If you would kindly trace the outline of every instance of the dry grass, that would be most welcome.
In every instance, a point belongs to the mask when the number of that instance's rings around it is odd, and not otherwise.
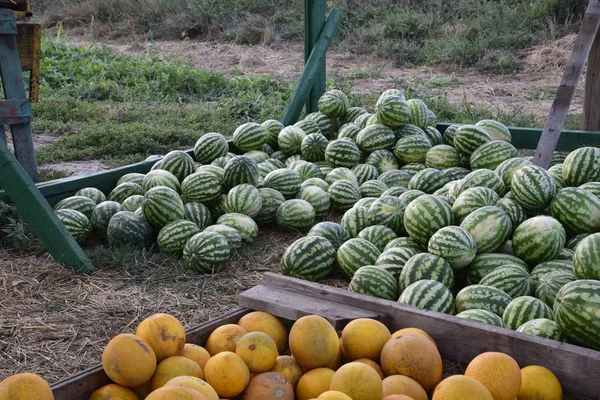
[[[562,74],[566,66],[574,45],[576,35],[572,34],[553,41],[549,43],[533,46],[522,52],[521,58],[523,69],[523,73],[531,74],[550,73],[557,73]]]

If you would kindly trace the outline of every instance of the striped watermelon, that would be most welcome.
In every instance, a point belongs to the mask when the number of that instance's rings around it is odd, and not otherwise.
[[[193,158],[185,152],[179,150],[175,150],[166,154],[164,158],[160,162],[160,168],[152,168],[155,169],[160,169],[168,171],[175,175],[180,183],[186,177],[190,174],[194,172],[196,168]]]
[[[228,193],[225,202],[225,208],[228,213],[238,213],[246,215],[252,218],[258,215],[262,206],[262,196],[257,188],[248,184],[241,184],[231,189]]]
[[[276,212],[280,205],[284,203],[286,199],[281,193],[274,189],[268,188],[260,188],[258,190],[262,198],[262,206],[260,212],[254,218],[257,224],[268,224],[274,222],[276,217]]]
[[[183,263],[187,268],[199,273],[206,273],[213,274],[219,272],[223,267],[226,262],[230,258],[231,250],[225,237],[215,232],[208,232],[204,231],[193,236],[186,242],[183,252]]]
[[[211,165],[204,165],[197,168],[195,172],[207,172],[212,174],[219,178],[219,179],[222,184],[224,177],[224,170],[223,168]],[[165,186],[167,185],[162,185]]]
[[[258,164],[259,164],[265,161],[269,158],[268,154],[260,150],[252,150],[244,153],[244,156],[248,157],[252,159]]]
[[[482,309],[469,309],[459,313],[455,315],[457,317],[490,325],[499,327],[506,328],[506,325],[504,321],[501,317],[490,311]]]
[[[207,207],[200,203],[191,202],[184,205],[184,217],[185,219],[193,222],[202,230],[210,224],[211,220],[211,213]]]
[[[562,287],[568,283],[575,281],[576,279],[573,273],[565,271],[558,271],[554,272],[550,272],[542,275],[535,282],[535,297],[541,300],[552,308],[558,292]]]
[[[376,260],[375,265],[384,269],[390,273],[394,278],[397,283],[399,281],[401,272],[408,260],[412,257],[419,253],[418,251],[407,247],[395,247],[387,248],[387,245],[385,250],[383,251]]]
[[[600,198],[600,181],[598,182],[588,182],[578,187],[581,189],[583,189],[588,191],[596,196],[596,197]]]
[[[280,163],[283,165],[279,167],[285,167],[285,162],[289,156],[280,150],[276,150],[278,151],[273,152],[270,157],[271,160],[275,160]]]
[[[567,156],[563,164],[563,175],[566,183],[570,186],[578,186],[590,182],[600,182],[600,148],[594,147],[584,147],[575,150]]]
[[[385,125],[392,127],[404,125],[409,122],[411,115],[410,109],[408,104],[403,97],[392,95],[383,96],[383,94],[378,100],[376,104],[375,112],[379,121]]]
[[[317,125],[321,132],[325,137],[330,138],[334,135],[335,131],[334,123],[329,117],[324,114],[320,112],[314,112],[306,115],[305,120],[314,121]]]
[[[309,178],[302,182],[301,187],[301,189],[312,186],[318,187],[326,191],[330,190],[329,189],[329,185],[324,179],[318,178]]]
[[[407,205],[409,204],[419,197],[426,194],[426,193],[423,192],[419,190],[407,190],[398,197]]]
[[[390,150],[393,148],[396,141],[394,132],[387,126],[379,124],[374,124],[366,127],[360,131],[356,138],[356,143],[362,152],[372,152],[378,150]]]
[[[131,182],[124,182],[113,189],[108,196],[107,200],[116,202],[121,203],[127,198],[134,195],[143,195],[144,193],[141,186],[135,183]]]
[[[380,174],[384,174],[385,172],[390,171],[397,170],[399,166],[398,161],[392,152],[385,150],[379,150],[372,152],[367,158],[365,163],[375,166]]]
[[[246,183],[255,186],[257,185],[259,176],[258,164],[248,157],[244,156],[237,156],[229,160],[224,167],[223,186],[226,191],[238,185]]]
[[[509,217],[511,221],[511,225],[512,229],[511,236],[514,231],[526,218],[524,210],[517,202],[511,199],[507,198],[500,198],[494,205],[499,208],[503,210]]]
[[[348,232],[350,236],[354,238],[358,236],[359,232],[365,228],[370,225],[368,216],[369,208],[360,206],[355,206],[346,211],[343,216],[341,220],[341,224]]]
[[[332,89],[325,92],[320,98],[318,102],[318,107],[320,112],[326,115],[331,118],[337,118],[342,117],[348,108],[350,108],[349,101],[346,95],[341,91],[336,89]]]
[[[422,129],[426,129],[428,125],[428,109],[425,103],[418,99],[411,99],[406,101],[409,107],[410,117],[408,123],[415,125]]]
[[[364,197],[366,198],[362,198],[355,203],[353,207],[365,207],[368,209],[377,199],[378,198],[372,197]]]
[[[285,154],[289,155],[300,154],[301,150],[302,143],[305,137],[306,137],[306,133],[301,129],[297,127],[293,126],[288,126],[281,130],[278,136],[278,146]]]
[[[526,322],[517,328],[517,332],[525,333],[526,334],[543,338],[548,339],[556,340],[562,342],[566,341],[566,337],[563,331],[561,330],[556,322],[550,319],[544,318],[538,318]]]
[[[385,196],[398,197],[399,199],[399,196],[409,190],[403,187],[395,186],[396,187],[391,187],[384,191],[381,196]]]
[[[302,162],[304,162],[305,161],[300,154],[296,154],[291,156],[286,159],[285,163],[285,167],[289,169],[293,169]]]
[[[313,226],[308,233],[307,236],[317,236],[322,237],[328,240],[333,246],[336,251],[338,250],[341,245],[350,239],[350,235],[346,229],[342,225],[332,222],[325,221],[327,222],[321,222]]]
[[[106,201],[106,197],[104,193],[98,189],[93,187],[89,187],[87,188],[83,188],[76,192],[74,196],[81,196],[86,197],[93,200],[95,204],[96,205]]]
[[[470,156],[478,148],[484,144],[493,140],[484,129],[474,125],[463,125],[457,129],[454,135],[453,145],[459,152],[465,156]]]
[[[198,139],[194,147],[194,154],[196,161],[205,164],[210,163],[216,159],[227,155],[229,148],[226,138],[222,135],[218,133],[206,133]]]
[[[299,121],[292,126],[294,126],[303,130],[307,135],[310,134],[315,133],[322,134],[321,130],[318,124],[314,121],[309,119]]]
[[[456,309],[459,313],[467,310],[476,309],[481,309],[489,311],[499,316],[502,316],[506,308],[512,299],[508,294],[494,287],[475,284],[464,288],[456,295]]]
[[[444,171],[432,168],[426,168],[413,175],[408,185],[408,189],[413,190],[419,190],[425,192],[423,193],[431,194],[440,189],[451,180],[449,178]]]
[[[472,152],[470,156],[470,165],[472,169],[488,169],[493,170],[499,166],[503,162],[517,156],[517,150],[511,143],[503,141],[492,141],[485,143]]]
[[[141,184],[142,189],[144,193],[156,186],[163,186],[168,187],[172,189],[177,192],[180,192],[180,183],[176,176],[169,172],[165,170],[157,169],[148,172],[144,177]]]
[[[358,184],[352,181],[343,179],[336,181],[331,184],[328,192],[330,197],[333,208],[338,211],[344,211],[352,207],[361,197],[361,193]]]
[[[452,290],[454,286],[454,276],[453,271],[449,264],[442,258],[428,253],[421,253],[413,256],[407,261],[401,271],[399,279],[399,289],[401,293],[411,284],[424,279],[433,280],[440,282],[449,289]]]
[[[96,202],[88,197],[82,196],[72,196],[59,201],[54,207],[54,211],[65,209],[69,209],[81,212],[83,214],[89,219],[93,212],[96,207]]]
[[[158,186],[151,189],[146,194],[142,206],[144,216],[153,227],[157,229],[161,228],[171,221],[184,218],[184,206],[183,202],[175,190],[162,186]]]
[[[373,265],[380,254],[380,252],[376,246],[367,240],[359,238],[353,238],[348,240],[340,246],[337,252],[337,262],[341,270],[345,276],[351,279],[359,268],[366,265]]]
[[[214,166],[221,168],[224,168],[228,161],[229,161],[235,156],[231,154],[233,153],[228,153],[228,155],[226,156],[220,157],[216,159],[209,165]]]
[[[441,133],[434,127],[428,126],[424,131],[426,136],[430,142],[433,146],[439,145],[443,143],[443,139]]]
[[[586,238],[586,237],[590,235],[588,233],[584,233],[575,236],[568,241],[566,245],[566,247],[574,251],[576,250],[576,248],[582,240]]]
[[[398,234],[402,233],[404,230],[404,215],[406,208],[404,202],[397,197],[386,196],[382,196],[371,204],[369,208],[368,215],[369,224],[374,225],[383,225],[388,227]]]
[[[311,161],[320,161],[325,160],[325,151],[329,142],[327,138],[323,135],[319,133],[314,133],[305,136],[302,140],[300,147],[302,155],[306,160]]]
[[[542,210],[549,206],[556,191],[556,186],[553,177],[547,171],[540,167],[533,165],[527,165],[517,170],[514,174],[511,183],[511,190],[515,200],[524,208],[528,210]]]
[[[307,201],[299,199],[295,199],[293,200],[288,200],[279,206],[276,213],[276,220],[278,228],[287,231],[302,230],[307,229],[314,223],[315,215],[315,211],[312,205]]]
[[[343,167],[339,167],[332,170],[326,175],[325,180],[330,186],[334,181],[342,180],[348,180],[358,184],[358,181],[355,174],[350,169]]]
[[[151,243],[153,235],[152,227],[144,217],[132,212],[126,211],[121,211],[114,214],[110,220],[107,229],[107,238],[110,247],[121,246],[134,246],[143,247]]]
[[[427,113],[428,115],[428,127],[436,127],[437,125],[438,120],[437,115],[431,110],[429,108]]]
[[[265,131],[265,143],[269,145],[274,148],[278,147],[278,142],[277,138],[281,130],[284,129],[284,125],[279,121],[270,119],[265,121],[261,124]]]
[[[389,242],[385,249],[388,249],[396,247],[405,247],[417,251],[418,253],[426,251],[426,247],[417,241],[410,237],[400,237]]]
[[[502,316],[508,328],[514,330],[523,324],[534,319],[542,318],[553,319],[552,309],[539,299],[531,296],[522,296],[512,300],[506,307]]]
[[[494,120],[481,120],[475,125],[485,130],[492,139],[492,140],[499,141],[511,142],[511,135],[510,131],[506,126],[499,122]]]
[[[373,225],[367,227],[360,231],[357,237],[368,241],[374,244],[382,252],[386,246],[389,242],[397,237],[396,233],[388,227],[383,225]]]
[[[386,184],[379,180],[370,180],[365,182],[359,187],[362,197],[373,197],[377,198],[381,196],[388,188]]]
[[[399,139],[396,144],[393,151],[395,157],[402,163],[421,163],[425,162],[427,153],[431,148],[432,146],[429,140],[424,136],[412,135],[414,136],[406,136]]]
[[[117,181],[117,182],[115,186],[117,186],[121,184],[122,183],[128,182],[132,182],[142,186],[142,182],[144,177],[145,177],[145,174],[137,173],[129,173],[124,175]]]
[[[342,117],[341,117],[340,121],[342,125],[353,122],[361,115],[369,113],[363,108],[361,107],[351,107],[346,110],[346,111]]]
[[[583,233],[587,233],[600,232],[600,199],[586,190],[574,187],[568,187],[558,191],[552,200],[550,207],[550,214],[560,222],[563,226],[571,235]]]
[[[287,199],[294,198],[298,191],[300,190],[301,180],[299,172],[284,168],[282,169],[278,169],[269,173],[264,179],[263,183],[264,187],[273,189],[278,191]]]
[[[381,173],[377,179],[385,183],[389,188],[395,187],[399,187],[406,188],[410,182],[411,176],[408,172],[404,171],[396,170],[389,170]]]
[[[520,266],[514,265],[505,265],[495,269],[482,278],[479,284],[482,285],[494,287],[501,290],[510,296],[514,298],[533,294],[533,281],[530,277],[529,273]]]
[[[102,238],[106,238],[107,230],[109,222],[113,215],[122,210],[121,204],[113,201],[104,201],[95,207],[90,218],[93,230]]]
[[[565,272],[574,275],[573,266],[573,262],[566,260],[550,260],[541,263],[535,266],[531,272],[531,276],[534,281],[538,281],[545,275],[549,273],[558,272]]]
[[[552,176],[554,179],[557,189],[557,191],[567,186],[564,180],[563,169],[563,164],[556,164],[548,169],[548,171]]]
[[[272,153],[273,155],[274,150],[271,146],[265,143],[261,148],[261,151],[268,155],[266,156],[270,157]]]
[[[405,96],[403,92],[401,90],[392,88],[393,89],[388,89],[383,92],[380,96],[380,97],[384,97],[390,95],[397,96],[405,100]]]
[[[443,143],[454,147],[454,139],[456,132],[461,125],[457,124],[453,124],[455,125],[450,125],[444,132],[442,136],[443,140]]]
[[[434,146],[426,152],[425,163],[429,168],[444,169],[454,167],[461,167],[461,157],[457,150],[451,146],[442,144]]]
[[[512,240],[513,248],[516,256],[531,265],[536,265],[544,261],[555,259],[565,245],[566,235],[565,231],[561,224],[555,219],[547,216],[537,216],[529,219],[525,221],[515,229]]]
[[[299,163],[294,169],[300,176],[301,181],[312,178],[323,178],[323,174],[320,168],[315,164],[308,162],[303,161]]]
[[[122,203],[121,207],[123,211],[128,211],[135,212],[137,209],[141,207],[144,199],[144,196],[140,195],[136,195],[129,197]]]
[[[576,248],[573,260],[573,265],[574,275],[579,279],[591,279],[600,280],[600,233],[594,233],[583,239]]]
[[[325,159],[328,163],[330,165],[335,168],[340,167],[352,168],[359,163],[361,155],[359,148],[351,139],[337,139],[329,142],[325,150]]]
[[[401,170],[409,173],[411,176],[427,168],[426,164],[422,163],[409,163],[404,165],[399,169]]]
[[[235,249],[240,248],[242,244],[242,238],[240,232],[234,228],[224,225],[215,224],[207,227],[203,232],[214,232],[221,235],[226,238],[227,241],[232,252]]]
[[[348,138],[356,142],[356,138],[361,131],[361,128],[356,125],[357,124],[351,123],[345,123],[340,129],[337,136],[337,139]]]
[[[471,213],[483,207],[496,205],[499,200],[499,197],[493,190],[486,187],[474,187],[465,190],[457,197],[453,204],[452,209],[458,221],[461,222]]]
[[[382,123],[378,118],[376,114],[372,114],[367,118],[363,128],[365,128],[371,125],[376,125],[374,124],[382,125]]]
[[[565,247],[566,248],[561,249],[561,251],[557,257],[558,260],[567,260],[572,261],[574,257],[574,251],[569,249]]]
[[[516,158],[511,158],[504,161],[497,166],[495,170],[496,174],[502,179],[507,189],[511,187],[512,178],[515,172],[521,168],[528,165],[532,165],[531,161],[524,158],[514,157]]]
[[[218,218],[216,222],[218,224],[229,226],[239,231],[241,235],[243,242],[249,243],[254,241],[258,234],[258,227],[255,221],[251,218],[245,215],[237,213],[226,213]]]
[[[357,270],[352,278],[348,288],[350,291],[374,297],[395,301],[398,296],[398,283],[390,273],[384,269],[376,266],[363,266]]]
[[[169,222],[158,232],[157,243],[160,251],[167,254],[179,255],[183,255],[183,250],[188,240],[193,236],[202,231],[194,222],[186,220],[180,219]]]
[[[371,117],[372,117],[373,114],[367,113],[360,115],[354,120],[354,123],[361,129],[363,129],[367,124],[368,119]]]
[[[313,207],[316,217],[323,217],[329,213],[330,205],[330,198],[328,193],[322,189],[315,186],[311,186],[300,190],[295,197],[298,199],[305,200]]]
[[[281,167],[276,166],[275,164],[268,161],[264,162],[263,162],[259,164],[258,165],[260,177],[264,179],[265,176],[269,173]]]
[[[503,196],[506,188],[500,177],[493,171],[485,169],[477,170],[470,173],[461,180],[458,189],[458,195],[469,188],[480,187],[486,187],[495,191],[498,196]]]
[[[404,219],[405,229],[409,235],[423,244],[427,244],[432,235],[439,229],[453,224],[454,218],[450,205],[441,198],[431,195],[424,194],[418,197],[408,204],[405,211]]]
[[[555,299],[553,316],[558,325],[565,333],[569,340],[576,344],[596,350],[600,350],[600,335],[597,334],[600,330],[600,316],[598,312],[600,308],[600,281],[596,280],[580,280],[564,285],[559,291]]]
[[[58,218],[66,228],[75,240],[77,242],[81,244],[85,242],[92,232],[92,224],[88,218],[82,212],[72,209],[63,208],[55,211],[55,213]]]
[[[455,270],[465,268],[472,262],[476,255],[477,251],[477,246],[475,240],[466,229],[456,226],[448,226],[442,228],[433,234],[428,243],[428,252],[434,255],[442,258],[447,261],[450,266]]]
[[[318,281],[326,278],[332,270],[335,264],[336,254],[335,250],[331,243],[325,238],[318,236],[307,236],[297,240],[288,247],[284,253],[281,260],[281,271],[283,275],[311,281]]]
[[[424,309],[449,314],[453,314],[455,306],[454,299],[450,290],[444,285],[438,281],[425,279],[413,283],[406,288],[399,297],[398,303],[405,304]]]
[[[181,184],[181,196],[184,202],[192,202],[209,203],[215,200],[220,196],[222,189],[221,183],[218,177],[208,172],[197,172],[187,176]]]
[[[361,185],[365,182],[369,180],[378,179],[379,173],[376,167],[370,164],[358,164],[352,168],[352,171],[355,175],[358,181],[359,185]]]
[[[209,211],[211,216],[211,220],[214,221],[216,220],[224,214],[226,213],[225,205],[226,199],[226,194],[222,194],[218,199],[209,205]]]
[[[397,140],[407,136],[418,136],[427,138],[427,135],[424,130],[419,127],[412,124],[407,124],[393,129],[396,135]]]
[[[252,150],[259,150],[265,143],[266,132],[264,127],[258,123],[250,122],[241,125],[234,131],[232,139],[234,145],[243,152],[246,152]]]

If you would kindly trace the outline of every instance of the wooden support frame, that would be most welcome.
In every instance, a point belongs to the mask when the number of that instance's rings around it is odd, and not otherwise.
[[[304,0],[304,15],[305,21],[304,50],[305,64],[308,63],[311,53],[317,42],[319,35],[325,24],[326,16],[326,0]],[[326,61],[325,57],[319,63],[318,68],[313,85],[306,103],[306,114],[318,111],[318,101],[321,96],[326,90]]]
[[[30,71],[29,88],[29,102],[39,102],[40,83],[41,47],[41,38],[42,30],[40,24],[30,23],[17,23],[17,45],[22,71]]]
[[[596,36],[588,57],[584,94],[584,104],[583,113],[582,130],[587,131],[600,131],[600,28]]]

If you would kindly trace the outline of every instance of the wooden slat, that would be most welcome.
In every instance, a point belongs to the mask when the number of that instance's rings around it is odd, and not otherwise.
[[[15,117],[22,118],[31,116],[31,107],[29,101],[25,98],[12,98],[14,99],[0,100],[0,124],[8,124],[4,121]]]
[[[600,29],[597,34],[589,54],[586,71],[586,76],[584,98],[583,114],[582,129],[586,131],[600,131]]]
[[[600,393],[600,380],[589,378],[600,376],[600,352],[556,341],[535,337],[505,329],[458,318],[448,315],[399,304],[395,302],[362,295],[345,290],[270,273],[265,273],[262,285],[277,290],[285,290],[291,293],[302,294],[312,298],[316,301],[328,301],[380,313],[385,312],[392,323],[388,326],[393,330],[409,327],[418,327],[428,332],[436,341],[441,354],[446,358],[467,363],[480,353],[488,351],[497,351],[506,353],[516,359],[520,366],[539,365],[547,367],[556,374],[566,392],[571,395],[594,397]]]
[[[539,143],[534,156],[533,163],[547,169],[551,163],[552,153],[555,149],[573,98],[593,43],[600,26],[600,0],[591,0],[583,20],[570,57],[552,106]]]
[[[304,49],[305,63],[307,63],[311,53],[317,41],[319,35],[325,23],[326,7],[326,0],[304,0],[305,11],[304,12],[305,23],[304,38]],[[326,89],[326,60],[324,57],[320,62],[316,76],[306,103],[306,114],[318,111],[318,100]]]
[[[29,98],[31,102],[38,102],[39,100],[40,87],[41,69],[41,52],[42,30],[40,24],[34,24],[33,31],[32,60],[32,65],[30,73]]]
[[[111,382],[107,375],[103,371],[102,366],[99,364],[84,371],[75,374],[70,377],[55,383],[51,386],[55,400],[87,400],[90,394],[97,389]],[[187,336],[186,341],[190,343],[202,345],[210,333],[219,326],[231,323],[235,323],[244,315],[251,311],[244,309],[238,309],[186,331]]]

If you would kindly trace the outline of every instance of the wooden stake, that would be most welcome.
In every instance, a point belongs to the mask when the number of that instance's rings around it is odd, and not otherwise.
[[[305,17],[305,36],[304,47],[305,63],[307,63],[325,22],[326,10],[325,0],[304,0],[305,9],[304,13]],[[318,101],[321,96],[326,90],[326,61],[325,58],[319,64],[317,75],[306,104],[306,113],[309,113],[318,111]]]
[[[582,130],[595,132],[600,131],[600,29],[597,33],[588,58],[586,74],[584,101]]]

